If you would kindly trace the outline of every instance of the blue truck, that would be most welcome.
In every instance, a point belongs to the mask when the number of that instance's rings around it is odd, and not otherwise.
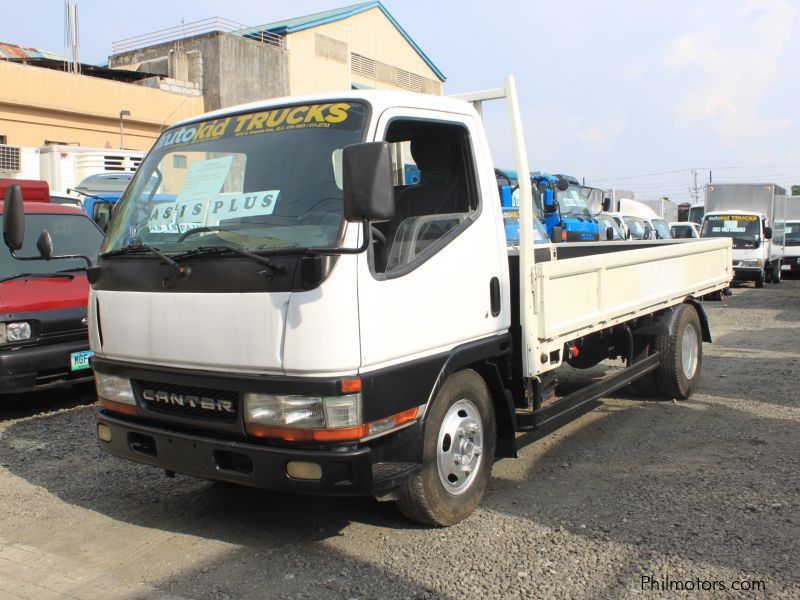
[[[530,175],[535,205],[535,212],[546,231],[548,237],[552,242],[595,241],[600,240],[600,225],[592,211],[599,212],[601,207],[594,205],[604,203],[602,191],[581,185],[574,177],[559,174],[534,173]],[[500,169],[494,169],[504,209],[512,209],[518,206],[515,191],[519,184],[516,172]],[[504,188],[509,188],[511,192],[504,192]]]

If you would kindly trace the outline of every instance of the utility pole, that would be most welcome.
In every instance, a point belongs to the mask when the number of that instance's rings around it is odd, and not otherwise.
[[[709,170],[709,183],[713,183],[712,172],[713,171]]]
[[[690,189],[690,193],[693,199],[693,204],[699,204],[699,190],[697,178],[698,174],[696,169],[692,169],[691,172],[693,176],[693,185]]]

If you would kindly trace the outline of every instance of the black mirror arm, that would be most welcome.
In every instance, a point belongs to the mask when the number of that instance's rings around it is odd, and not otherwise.
[[[86,256],[77,254],[73,255],[56,255],[49,257],[41,256],[31,256],[25,257],[21,256],[17,256],[16,252],[12,250],[10,253],[13,258],[21,261],[44,260],[78,259],[84,260],[87,264],[87,268],[92,268],[93,264],[92,259]]]
[[[369,232],[369,220],[365,218],[361,221],[363,229],[363,240],[361,245],[356,248],[310,248],[305,251],[309,254],[316,255],[355,255],[360,254],[366,251],[370,245]]]

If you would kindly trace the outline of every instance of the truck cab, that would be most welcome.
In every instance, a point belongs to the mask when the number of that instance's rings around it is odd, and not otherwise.
[[[87,262],[81,256],[96,259],[103,234],[79,207],[40,201],[24,201],[25,223],[24,241],[17,253],[4,248],[0,255],[0,388],[0,394],[18,393],[71,385],[92,380],[87,323],[87,302],[89,287],[86,275]],[[37,237],[45,229],[56,252],[72,256],[63,260],[55,260],[55,256],[40,256]],[[37,194],[21,181],[0,190],[1,198],[9,198],[14,186],[34,199]],[[0,224],[6,226],[8,200],[0,203]]]
[[[728,237],[732,239],[735,280],[754,281],[756,287],[762,288],[766,279],[766,274],[770,269],[774,253],[772,247],[773,229],[768,226],[766,218],[762,213],[733,210],[721,212],[709,212],[704,215],[701,230],[701,237]]]
[[[533,174],[531,180],[540,197],[540,205],[548,235],[553,241],[598,241],[600,237],[600,226],[592,211],[599,208],[591,208],[587,200],[592,189],[582,186],[575,178],[561,175]],[[559,231],[561,237],[557,240]]]
[[[783,256],[782,267],[786,270],[796,273],[800,272],[800,220],[785,221],[784,229],[785,233],[784,254]]]

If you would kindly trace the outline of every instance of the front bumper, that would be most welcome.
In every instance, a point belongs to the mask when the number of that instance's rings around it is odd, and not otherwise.
[[[75,371],[71,371],[70,362],[70,353],[88,350],[88,340],[78,340],[40,346],[21,346],[0,352],[0,394],[27,392],[91,381],[93,377],[91,369]]]
[[[745,281],[749,281],[756,280],[760,274],[764,275],[764,269],[757,267],[734,267],[734,280]]]
[[[792,256],[793,257],[784,257],[782,263],[782,267],[784,267],[788,270],[795,272],[800,271],[800,257],[796,257]]]
[[[119,457],[171,471],[217,481],[224,481],[258,488],[305,494],[357,496],[364,495],[380,495],[396,488],[419,470],[420,464],[388,461],[378,458],[386,455],[385,446],[397,443],[397,436],[412,438],[417,435],[418,424],[388,436],[384,443],[376,445],[311,450],[269,446],[243,441],[229,440],[166,429],[159,425],[134,422],[101,409],[96,414],[97,423],[109,427],[111,438],[109,442],[99,441],[101,448]],[[296,480],[287,475],[287,465],[292,460],[319,464],[323,475],[319,480]]]

